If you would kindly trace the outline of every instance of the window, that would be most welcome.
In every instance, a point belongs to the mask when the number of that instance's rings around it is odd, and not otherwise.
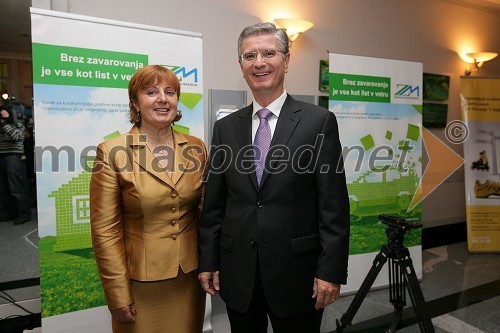
[[[73,199],[73,222],[76,223],[88,223],[90,218],[90,214],[89,197],[88,195],[84,195],[80,196],[74,196]]]

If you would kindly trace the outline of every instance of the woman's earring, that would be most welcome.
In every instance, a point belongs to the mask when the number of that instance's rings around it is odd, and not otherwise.
[[[174,123],[179,121],[182,117],[182,111],[179,109],[177,109],[177,113],[175,118],[173,122],[174,122]]]

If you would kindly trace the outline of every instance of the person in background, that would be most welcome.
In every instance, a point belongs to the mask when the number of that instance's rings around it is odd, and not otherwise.
[[[113,332],[128,332],[141,333],[162,332],[197,333],[202,332],[206,297],[197,280],[198,268],[198,225],[204,187],[202,182],[207,156],[205,145],[200,139],[175,131],[171,125],[182,117],[177,107],[180,94],[180,82],[172,71],[160,65],[150,65],[138,70],[129,81],[130,121],[135,124],[128,133],[99,144],[90,185],[90,216],[92,241],[96,260],[109,310],[111,311]]]
[[[29,188],[24,158],[24,127],[22,123],[17,120],[16,113],[9,104],[2,104],[0,107],[0,200],[5,211],[6,215],[0,217],[2,221],[14,220],[15,225],[23,224],[31,220]]]
[[[30,196],[30,206],[35,209],[37,204],[36,189],[36,183],[35,160],[35,156],[34,151],[35,147],[34,130],[34,122],[32,116],[25,116],[25,120],[24,123],[25,127],[24,136],[24,151],[26,158],[26,165]]]
[[[214,126],[210,165],[200,227],[200,282],[207,293],[215,295],[219,292],[226,305],[232,332],[266,333],[269,316],[274,333],[319,333],[323,309],[338,298],[341,284],[346,284],[349,243],[349,203],[336,118],[333,113],[321,107],[295,100],[283,89],[290,58],[288,37],[284,29],[277,29],[273,23],[260,23],[243,29],[238,41],[239,63],[244,77],[253,94],[253,103],[217,121]]]

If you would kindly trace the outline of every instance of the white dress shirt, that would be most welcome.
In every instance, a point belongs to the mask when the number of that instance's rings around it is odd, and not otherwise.
[[[278,98],[267,106],[265,108],[272,112],[272,116],[267,120],[270,126],[271,132],[271,138],[274,134],[279,115],[282,107],[286,99],[287,95],[286,89],[283,94]],[[259,105],[254,99],[253,102],[252,125],[252,143],[253,143],[260,121],[260,120],[257,114],[257,111],[265,107]]]

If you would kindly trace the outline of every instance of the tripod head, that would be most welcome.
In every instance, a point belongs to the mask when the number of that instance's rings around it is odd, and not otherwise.
[[[409,222],[402,218],[391,216],[386,214],[378,215],[378,219],[383,223],[387,225],[386,231],[386,235],[388,236],[390,243],[394,242],[398,243],[402,245],[406,231],[409,231],[413,229],[421,228],[423,224]]]
[[[422,224],[416,223],[407,222],[405,219],[385,214],[383,214],[378,216],[378,219],[383,223],[389,226],[404,230],[405,231],[422,227]]]

